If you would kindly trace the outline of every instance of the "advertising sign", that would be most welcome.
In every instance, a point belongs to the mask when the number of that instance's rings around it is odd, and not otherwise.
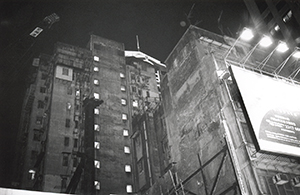
[[[295,156],[300,156],[300,86],[280,79],[267,76],[236,66],[231,66],[232,73],[235,81],[241,94],[246,110],[246,112],[249,118],[257,140],[260,150]]]

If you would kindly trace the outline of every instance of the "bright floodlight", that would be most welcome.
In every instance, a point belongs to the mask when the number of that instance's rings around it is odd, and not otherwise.
[[[272,41],[270,37],[266,36],[265,36],[261,39],[260,44],[262,47],[269,47],[272,43]]]
[[[283,53],[287,51],[289,49],[286,44],[287,43],[282,42],[280,43],[279,43],[276,50],[279,52]]]
[[[300,51],[295,51],[293,55],[293,57],[298,58],[300,58]]]
[[[253,32],[252,31],[252,30],[245,28],[241,34],[240,36],[241,38],[242,39],[246,41],[251,40],[254,36]]]

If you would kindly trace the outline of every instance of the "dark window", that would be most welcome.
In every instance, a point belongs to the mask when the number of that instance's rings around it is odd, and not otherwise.
[[[78,146],[78,139],[74,139],[74,148],[77,148]]]
[[[75,121],[75,128],[79,128],[78,127],[79,122],[77,121]]]
[[[137,162],[137,166],[138,172],[139,173],[143,172],[144,168],[143,158],[141,159]]]
[[[64,146],[69,146],[69,137],[65,137],[64,140]]]
[[[136,92],[136,87],[134,86],[132,86],[132,92]]]
[[[46,96],[44,101],[46,102],[44,103],[48,103],[49,98],[50,97]]]
[[[38,155],[38,151],[32,150],[31,153],[31,158],[32,160],[36,160]]]
[[[64,75],[68,76],[69,74],[69,69],[67,68],[63,68],[62,71],[62,75]]]
[[[66,119],[65,127],[70,127],[70,119]]]
[[[103,45],[94,43],[94,49],[97,50],[105,50],[104,46]]]
[[[44,87],[40,87],[40,93],[45,93],[46,92],[46,88]]]
[[[75,157],[73,160],[73,167],[77,167],[78,163],[78,159]]]
[[[136,82],[135,74],[133,73],[130,74],[131,82],[134,83]]]
[[[43,133],[42,131],[38,129],[34,129],[34,133],[33,140],[36,141],[41,141],[41,137]]]
[[[142,93],[142,90],[139,89],[138,92],[138,93],[141,97]]]
[[[44,80],[47,78],[47,74],[43,73],[42,74],[41,79]]]
[[[120,56],[124,56],[125,54],[123,50],[117,50],[117,54]]]
[[[146,93],[147,97],[150,97],[150,92],[148,90]]]
[[[63,177],[61,181],[61,192],[64,192],[67,186],[67,178],[65,177]]]
[[[44,108],[44,101],[38,100],[38,108]]]
[[[72,88],[70,87],[68,87],[67,92],[68,95],[72,95]]]
[[[64,166],[68,166],[68,162],[69,156],[67,153],[63,153],[63,157],[62,164]]]

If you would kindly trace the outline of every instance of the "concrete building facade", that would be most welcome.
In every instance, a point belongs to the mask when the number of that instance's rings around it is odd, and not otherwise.
[[[275,46],[271,50],[259,46],[255,47],[249,43],[212,33],[191,25],[166,60],[167,72],[162,78],[161,88],[162,94],[162,106],[155,113],[154,117],[157,131],[162,135],[166,132],[167,140],[163,146],[163,136],[158,138],[161,167],[160,175],[147,190],[141,191],[141,194],[259,194],[299,194],[299,184],[298,179],[300,172],[299,156],[297,152],[293,153],[289,150],[281,150],[293,142],[297,143],[298,138],[289,136],[296,134],[298,122],[293,123],[293,130],[279,138],[280,133],[275,135],[269,129],[266,136],[283,144],[279,146],[273,144],[271,148],[261,143],[261,136],[256,135],[255,125],[245,90],[257,95],[256,103],[251,102],[253,106],[266,97],[255,91],[279,92],[279,86],[283,83],[294,86],[293,91],[299,90],[298,76],[288,77],[295,69],[295,58],[288,58],[284,55],[277,53],[270,57],[266,63],[261,63]],[[250,75],[256,75],[257,81],[239,75],[238,71],[245,72]],[[280,118],[279,114],[264,120],[269,121],[272,127],[280,128],[270,121]],[[273,80],[263,89],[259,89],[259,85],[263,85],[264,81],[258,78]],[[266,104],[273,101],[275,95],[268,97]],[[283,117],[285,121],[294,121],[289,117]],[[272,87],[270,83],[276,81],[276,87]],[[254,116],[260,116],[261,112],[254,112]],[[243,87],[241,83],[248,83],[247,88]],[[299,145],[295,144],[293,149],[298,149]],[[288,62],[282,67],[282,61]],[[276,71],[279,65],[282,71]],[[162,163],[167,161],[168,167]],[[290,137],[289,141],[283,137]],[[284,128],[279,131],[286,131]]]
[[[22,148],[17,155],[14,187],[18,188],[54,192],[72,192],[82,194],[88,193],[97,194],[125,194],[134,192],[134,184],[132,155],[133,151],[132,144],[132,121],[135,116],[140,115],[146,110],[153,108],[160,100],[159,83],[159,70],[164,69],[165,65],[153,58],[139,51],[125,51],[123,44],[96,36],[91,34],[87,49],[61,43],[56,44],[53,56],[49,56],[46,61],[44,58],[36,59],[37,73],[34,83],[30,87],[24,103],[24,109],[20,126],[19,141],[23,143]],[[87,99],[103,101],[101,105],[93,106],[92,121],[87,110]],[[86,137],[92,135],[92,151],[87,147],[91,145]],[[92,186],[92,191],[87,190],[88,186]],[[26,162],[21,167],[20,162]],[[93,181],[90,179],[92,174]]]

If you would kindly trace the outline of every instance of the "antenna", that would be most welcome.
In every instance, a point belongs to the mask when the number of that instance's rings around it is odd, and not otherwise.
[[[137,50],[140,51],[139,40],[138,35],[136,35],[137,46]]]

